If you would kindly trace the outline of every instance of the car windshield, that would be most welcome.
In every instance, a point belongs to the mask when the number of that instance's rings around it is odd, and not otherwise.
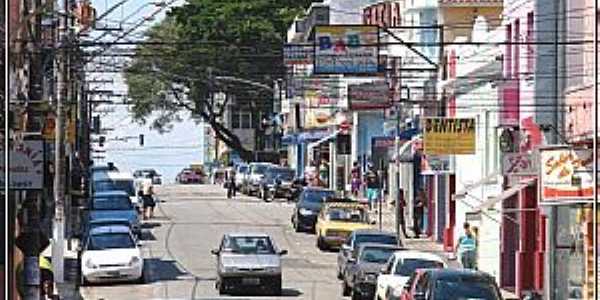
[[[394,275],[405,276],[407,277],[412,275],[415,270],[420,269],[438,269],[444,267],[443,263],[436,261],[424,259],[416,259],[410,258],[408,259],[402,259],[402,263],[398,263],[394,271]]]
[[[256,165],[252,167],[252,173],[255,174],[264,174],[266,171],[268,167],[267,165]]]
[[[246,173],[248,169],[248,166],[240,166],[238,172],[239,173]]]
[[[295,175],[295,173],[293,170],[283,169],[276,169],[271,171],[270,175],[273,179],[277,179],[278,178],[283,181],[292,181]]]
[[[356,208],[349,208],[335,207],[328,210],[326,214],[326,218],[330,221],[353,222],[368,222],[368,217],[366,212],[364,209]]]
[[[365,262],[382,264],[387,262],[391,256],[397,249],[391,248],[366,247],[362,252],[360,257],[360,261]]]
[[[94,198],[92,205],[93,210],[131,210],[132,206],[131,202],[129,198],[121,197],[111,197],[109,198]]]
[[[397,245],[397,239],[395,236],[389,235],[374,234],[370,234],[368,235],[358,235],[356,236],[354,246],[357,247],[361,245],[359,244],[366,243],[375,243],[393,245]]]
[[[435,300],[451,299],[462,300],[497,300],[501,299],[494,284],[490,279],[472,276],[457,276],[453,277],[438,279],[435,284]]]
[[[227,239],[223,249],[223,251],[234,253],[243,254],[275,254],[274,248],[269,238],[267,237],[234,237]]]
[[[98,234],[90,236],[89,243],[87,249],[90,250],[120,249],[126,249],[135,247],[135,243],[132,238],[130,234],[126,233],[106,233],[104,234]]]
[[[135,196],[135,189],[134,184],[132,180],[110,180],[108,181],[98,181],[94,183],[94,191],[97,192],[118,191],[122,191],[126,192],[130,196]]]
[[[334,191],[325,190],[321,191],[310,190],[304,192],[304,201],[308,202],[317,203],[322,203],[327,198],[336,196]]]

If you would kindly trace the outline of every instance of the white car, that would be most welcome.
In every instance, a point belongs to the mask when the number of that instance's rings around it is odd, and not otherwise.
[[[111,281],[137,281],[141,283],[144,281],[143,268],[144,264],[144,260],[129,227],[121,225],[112,225],[93,228],[88,234],[82,250],[81,259],[81,284],[95,283]]]
[[[434,254],[425,252],[418,251],[402,250],[394,253],[382,269],[380,274],[377,279],[375,300],[385,300],[390,298],[390,293],[396,289],[402,289],[416,269],[444,268],[448,267],[442,258]]]

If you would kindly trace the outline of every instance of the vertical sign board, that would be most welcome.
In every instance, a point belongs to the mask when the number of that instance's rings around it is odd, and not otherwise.
[[[424,132],[423,136],[424,144],[424,153],[427,155],[456,155],[475,154],[475,139],[476,122],[474,118],[424,118]]]
[[[302,65],[309,65],[313,63],[314,53],[314,45],[310,44],[309,45],[299,44],[285,44],[283,48],[283,58],[285,66]]]
[[[361,25],[328,25],[326,26],[316,26],[315,31],[315,41],[314,74],[374,74],[379,73],[379,32],[377,26]]]
[[[42,189],[44,185],[44,141],[40,140],[25,140],[22,144],[13,145],[9,152],[9,161],[8,165],[9,179],[8,188],[18,190],[29,190]],[[0,168],[0,185],[4,185],[6,178],[4,178],[5,170],[7,164],[2,158]],[[4,156],[4,149],[1,150],[0,155]]]
[[[348,85],[348,98],[351,110],[362,110],[385,109],[391,107],[391,95],[389,85],[383,79],[369,83],[353,84]]]
[[[542,203],[549,204],[563,204],[571,202],[587,202],[592,201],[593,195],[593,151],[589,149],[583,149],[579,150],[567,147],[544,149],[540,150],[541,194]]]
[[[389,136],[376,136],[371,138],[371,158],[374,165],[378,170],[380,166],[378,162],[383,161],[384,165],[384,170],[387,169],[391,157],[392,157],[395,144],[395,137]]]

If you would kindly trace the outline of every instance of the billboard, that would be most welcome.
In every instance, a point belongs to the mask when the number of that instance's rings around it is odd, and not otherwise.
[[[475,146],[476,122],[474,118],[425,118],[423,127],[424,153],[428,155],[454,155],[475,154]]]
[[[565,147],[560,148],[544,149],[540,150],[541,194],[542,194],[541,201],[547,204],[559,204],[567,202],[591,201],[593,196],[593,151],[589,149],[583,149],[579,150]]]
[[[299,44],[285,44],[283,48],[283,57],[285,66],[300,65],[309,65],[313,63],[314,53],[314,45],[310,44],[309,45]]]
[[[379,30],[377,26],[361,25],[328,25],[326,26],[316,26],[315,30],[314,61],[314,74],[375,74],[379,72]]]
[[[348,85],[348,102],[349,100],[351,110],[362,110],[383,109],[391,107],[391,95],[389,85],[383,79],[369,83],[351,84]]]
[[[42,189],[44,185],[44,141],[40,140],[25,140],[20,144],[12,146],[9,153],[9,164],[8,162],[9,181],[8,185],[9,189],[22,190]],[[2,158],[0,167],[1,171],[0,178],[0,184],[4,185],[5,182],[4,171],[6,167],[6,162]],[[0,151],[3,158],[4,158],[4,151]]]

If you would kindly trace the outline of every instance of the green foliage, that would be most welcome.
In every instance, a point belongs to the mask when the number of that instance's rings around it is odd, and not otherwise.
[[[136,57],[132,62],[125,75],[129,95],[133,103],[132,112],[135,120],[145,124],[150,117],[158,115],[152,122],[152,127],[158,130],[168,129],[171,123],[179,119],[179,112],[187,110],[194,116],[204,119],[215,129],[217,136],[233,149],[244,152],[238,138],[221,125],[218,121],[222,113],[222,107],[216,106],[209,96],[208,90],[221,91],[240,99],[254,99],[263,101],[272,97],[271,91],[238,81],[224,81],[212,80],[207,71],[211,68],[213,75],[234,77],[271,86],[274,79],[282,78],[284,69],[281,54],[288,28],[296,16],[303,13],[312,1],[304,0],[189,0],[182,6],[171,9],[164,20],[150,28],[146,33],[148,42],[166,42],[158,46],[151,44],[139,46],[136,50]]]

